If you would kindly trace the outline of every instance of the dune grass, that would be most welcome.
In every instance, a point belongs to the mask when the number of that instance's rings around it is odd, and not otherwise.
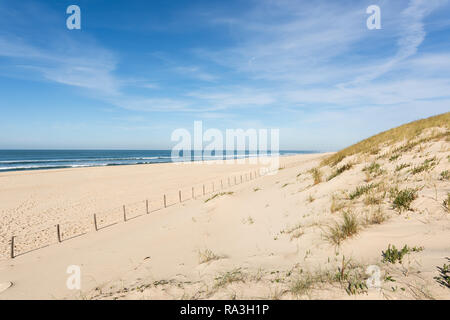
[[[360,228],[359,223],[355,215],[350,212],[343,212],[343,219],[342,223],[337,223],[333,226],[329,227],[329,231],[325,234],[325,238],[331,243],[335,245],[340,245],[342,241],[358,233]]]
[[[358,186],[354,191],[349,194],[349,199],[352,200],[359,198],[362,195],[367,193],[372,189],[377,187],[379,185],[377,184],[372,183],[370,184],[365,185],[361,186]]]
[[[394,209],[396,209],[401,212],[411,210],[411,203],[418,197],[417,190],[408,188],[405,189],[397,192],[394,199],[393,204]]]
[[[449,112],[435,116],[408,123],[398,127],[382,132],[367,139],[361,141],[334,154],[326,158],[322,161],[322,165],[329,165],[333,166],[337,164],[346,157],[360,153],[366,153],[373,154],[377,153],[382,144],[401,142],[401,141],[405,140],[409,141],[406,145],[393,152],[398,153],[409,150],[419,143],[431,140],[450,136],[449,128],[450,120],[450,112]],[[443,133],[436,134],[428,138],[414,141],[426,128],[438,127],[444,128],[448,129]]]
[[[343,165],[336,169],[327,179],[327,181],[329,181],[341,174],[345,171],[346,171],[351,169],[353,165],[352,163],[348,163],[348,164]]]
[[[218,260],[224,257],[217,255],[214,253],[209,249],[204,249],[206,250],[200,250],[198,253],[198,259],[200,264],[206,263],[214,260]]]
[[[226,195],[232,195],[235,193],[233,192],[220,192],[222,193],[218,193],[212,196],[204,201],[206,203],[218,197]]]
[[[322,175],[323,175],[320,169],[318,168],[314,168],[310,170],[310,174],[311,174],[314,181],[314,185],[319,184],[322,180]]]

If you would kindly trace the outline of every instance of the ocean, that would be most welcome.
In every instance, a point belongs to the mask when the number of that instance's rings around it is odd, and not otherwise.
[[[13,171],[34,170],[68,168],[105,166],[162,163],[172,162],[171,155],[171,150],[0,150],[0,172]],[[257,154],[247,152],[244,153],[240,152],[235,152],[234,156],[225,156],[221,154],[205,157],[204,160],[211,160],[250,157],[256,156]],[[280,156],[300,154],[317,153],[314,151],[285,151],[279,151]],[[193,161],[201,160],[201,157],[193,157]]]

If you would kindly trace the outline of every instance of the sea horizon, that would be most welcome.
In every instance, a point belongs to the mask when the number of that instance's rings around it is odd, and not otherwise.
[[[44,170],[70,168],[112,166],[125,165],[132,165],[175,162],[172,158],[172,150],[156,149],[141,150],[137,149],[0,149],[0,172],[40,170]],[[264,153],[235,150],[233,155],[228,154],[224,151],[220,153],[211,155],[200,156],[193,151],[187,161],[183,158],[177,158],[177,162],[209,160],[224,160],[255,157],[259,155],[271,155],[270,151]],[[306,154],[319,153],[319,151],[307,150],[279,150],[277,155],[282,156],[301,154]]]

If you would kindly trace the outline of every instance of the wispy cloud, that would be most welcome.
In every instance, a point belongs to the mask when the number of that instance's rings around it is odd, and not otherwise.
[[[40,6],[18,9],[21,19],[15,20],[17,12],[0,9],[0,62],[2,75],[20,77],[66,85],[102,103],[102,110],[111,109],[139,115],[146,112],[188,114],[211,120],[227,117],[239,123],[248,118],[261,123],[275,123],[281,127],[301,124],[311,130],[310,124],[319,122],[323,127],[336,128],[335,118],[346,124],[360,116],[361,128],[377,115],[388,111],[394,115],[410,106],[414,112],[410,116],[423,114],[418,107],[425,104],[430,112],[442,110],[445,102],[449,101],[450,73],[450,53],[447,46],[441,50],[423,49],[428,37],[443,28],[448,28],[448,22],[441,18],[433,21],[432,31],[428,27],[429,20],[442,9],[448,10],[448,0],[428,0],[376,1],[382,9],[382,30],[367,30],[365,8],[374,1],[327,1],[261,0],[247,3],[244,10],[203,9],[197,16],[194,10],[183,10],[183,21],[195,23],[204,38],[213,30],[222,38],[200,44],[197,40],[179,47],[174,44],[168,49],[157,47],[154,51],[142,53],[143,57],[130,67],[130,60],[138,56],[134,48],[124,53],[119,46],[99,42],[93,32],[69,33],[63,28],[53,26],[59,22],[51,11]],[[37,20],[44,31],[38,38],[32,26]],[[157,61],[155,70],[145,64],[152,59]],[[182,28],[181,22],[175,25]]]
[[[178,66],[180,67],[176,67],[173,69],[175,72],[185,76],[190,77],[204,81],[212,82],[217,80],[219,78],[218,77],[210,73],[203,71],[200,67],[196,66]]]

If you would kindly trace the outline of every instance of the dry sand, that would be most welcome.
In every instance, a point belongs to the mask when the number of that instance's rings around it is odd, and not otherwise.
[[[93,230],[93,215],[96,214],[99,228],[123,220],[123,205],[125,205],[127,218],[132,218],[146,213],[146,201],[148,200],[149,212],[164,207],[163,197],[165,193],[167,206],[179,202],[179,190],[183,200],[190,199],[194,187],[194,197],[203,195],[203,184],[207,194],[229,184],[240,183],[241,175],[243,180],[250,179],[250,171],[254,175],[259,168],[266,167],[270,159],[266,158],[254,164],[254,159],[250,160],[226,161],[220,164],[210,161],[203,164],[199,162],[178,164],[171,163],[161,164],[45,170],[22,172],[9,172],[0,174],[0,216],[2,223],[0,227],[0,260],[10,256],[8,243],[13,235],[15,238],[17,255],[37,247],[57,242],[56,225],[60,224],[61,235],[64,240]],[[295,157],[281,157],[281,165],[286,162],[295,162],[299,158]]]
[[[27,298],[59,299],[63,298],[118,299],[242,298],[285,299],[297,298],[376,299],[450,299],[450,289],[440,286],[434,277],[439,275],[437,268],[447,262],[446,257],[450,257],[450,214],[442,204],[450,189],[448,180],[440,179],[440,172],[449,169],[449,143],[444,141],[427,144],[393,161],[375,155],[345,159],[354,163],[353,167],[328,182],[324,180],[334,169],[327,167],[321,169],[324,175],[323,181],[315,185],[309,170],[318,166],[323,155],[304,155],[284,158],[281,166],[287,167],[274,175],[264,176],[226,189],[228,193],[210,199],[211,195],[184,202],[159,211],[22,255],[14,259],[0,261],[0,283],[12,282],[13,286],[0,294],[0,299]],[[64,219],[77,219],[116,207],[120,211],[121,204],[141,201],[151,195],[177,190],[181,183],[188,191],[193,184],[199,185],[256,169],[256,165],[182,165],[166,164],[160,165],[95,168],[3,174],[0,178],[1,186],[2,234],[6,237],[26,224],[45,222],[54,224]],[[357,216],[359,232],[336,246],[326,238],[330,226],[341,220],[343,211],[350,211]],[[410,210],[400,212],[392,207],[389,191],[394,188],[419,187],[417,199],[413,201]],[[391,244],[398,246],[423,247],[423,251],[407,254],[401,263],[392,264],[381,261],[381,254]],[[360,291],[358,285],[366,279],[365,271],[370,264],[380,267],[381,289],[364,288]],[[82,274],[82,290],[68,290],[66,285],[68,265],[80,265]],[[396,172],[399,163],[417,165],[434,156],[439,160],[433,168],[417,174],[410,173],[408,167]],[[349,194],[357,187],[368,183],[378,183],[372,192],[350,201]],[[381,165],[382,171],[369,174],[363,168],[374,161]],[[178,193],[170,200],[176,202]]]

